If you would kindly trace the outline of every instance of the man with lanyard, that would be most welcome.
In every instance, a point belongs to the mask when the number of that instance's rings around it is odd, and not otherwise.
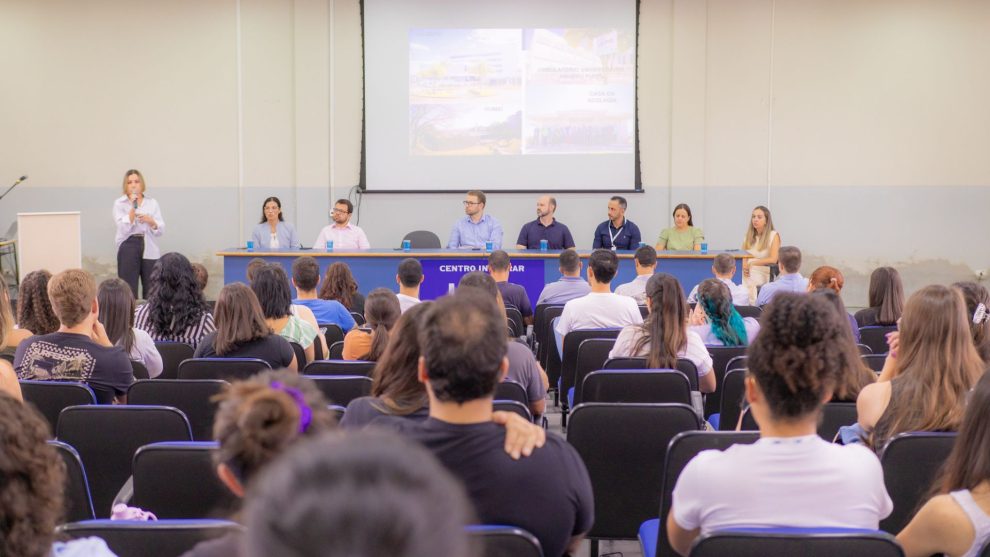
[[[641,240],[640,230],[634,223],[626,219],[624,215],[627,207],[626,199],[620,196],[613,196],[608,203],[608,220],[597,226],[592,249],[631,250],[637,249]]]

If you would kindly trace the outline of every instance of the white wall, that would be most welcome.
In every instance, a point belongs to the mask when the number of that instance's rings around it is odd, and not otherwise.
[[[644,193],[631,195],[629,215],[651,240],[668,224],[671,204],[690,203],[713,248],[738,247],[752,205],[769,203],[785,243],[803,247],[807,270],[826,261],[847,273],[846,304],[863,305],[869,270],[882,263],[899,267],[910,291],[925,283],[973,278],[973,270],[990,268],[990,220],[990,104],[990,3],[977,0],[746,0],[643,0],[641,7],[639,105]],[[110,208],[126,168],[140,167],[164,208],[168,227],[164,248],[185,253],[220,273],[216,250],[239,243],[258,216],[261,199],[275,193],[307,242],[325,222],[329,200],[344,196],[359,177],[361,129],[361,56],[358,0],[213,0],[133,1],[5,0],[0,25],[0,184],[27,172],[32,179],[0,203],[0,230],[21,210],[82,210],[86,267],[102,276],[116,271]],[[362,197],[360,221],[375,246],[392,246],[409,230],[427,227],[443,237],[461,210],[459,194],[369,194]],[[580,247],[590,247],[592,228],[604,219],[606,196],[598,194],[559,195],[559,219],[570,226]],[[532,216],[535,195],[490,195],[488,209],[502,220],[510,237]]]

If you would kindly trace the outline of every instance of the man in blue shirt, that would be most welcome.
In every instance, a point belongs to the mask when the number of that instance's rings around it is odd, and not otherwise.
[[[484,249],[486,242],[492,242],[492,249],[501,249],[503,234],[502,226],[497,219],[484,213],[486,202],[485,193],[475,190],[467,192],[463,203],[466,216],[456,222],[451,232],[447,248],[452,249],[471,248]]]
[[[583,297],[591,291],[590,286],[581,276],[582,263],[577,252],[573,250],[564,250],[559,257],[559,270],[563,276],[555,282],[546,285],[540,295],[537,304],[564,304],[573,299]]]
[[[782,246],[778,252],[778,264],[782,273],[775,280],[761,287],[757,299],[757,306],[766,306],[778,292],[794,292],[803,293],[807,291],[808,279],[804,278],[799,272],[802,260],[801,251],[795,246]]]
[[[517,249],[540,249],[540,240],[547,240],[549,249],[559,250],[576,247],[567,225],[555,221],[554,215],[557,205],[556,199],[550,196],[541,196],[537,202],[537,219],[527,223],[522,227],[517,240]]]
[[[292,282],[297,292],[297,298],[293,300],[293,304],[305,306],[312,310],[318,324],[337,324],[345,333],[355,327],[356,323],[349,311],[338,301],[320,299],[317,294],[317,288],[320,278],[320,268],[314,257],[304,256],[294,260],[292,267]]]
[[[620,196],[613,196],[608,203],[608,220],[597,226],[593,243],[593,249],[632,250],[637,249],[641,240],[640,230],[634,223],[626,219],[624,215],[627,207],[627,200]]]

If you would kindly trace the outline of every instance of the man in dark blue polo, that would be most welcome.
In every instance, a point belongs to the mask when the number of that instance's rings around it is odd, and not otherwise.
[[[638,248],[641,241],[640,231],[636,225],[624,217],[627,206],[626,199],[620,196],[613,196],[608,203],[608,220],[597,226],[593,243],[593,249],[634,250]]]
[[[540,240],[547,240],[549,249],[556,250],[574,248],[575,244],[567,226],[555,220],[554,215],[557,205],[555,198],[548,196],[543,196],[537,200],[537,219],[527,223],[522,227],[517,240],[517,249],[540,249]]]

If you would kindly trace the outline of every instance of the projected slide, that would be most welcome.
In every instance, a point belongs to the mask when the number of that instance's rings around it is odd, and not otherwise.
[[[631,32],[615,29],[576,28],[572,29],[414,29],[409,32],[409,154],[421,156],[464,156],[564,154],[629,154],[634,149],[635,63],[635,36]]]

